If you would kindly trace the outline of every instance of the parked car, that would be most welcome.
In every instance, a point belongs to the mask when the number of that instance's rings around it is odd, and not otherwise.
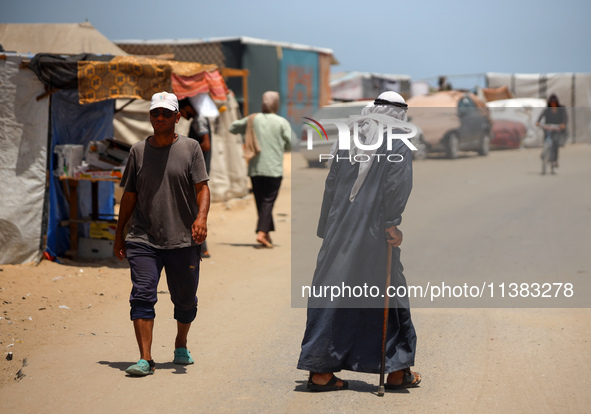
[[[516,149],[521,147],[521,144],[527,133],[527,129],[525,125],[518,121],[503,119],[492,119],[491,142],[491,149]]]
[[[535,98],[514,98],[487,102],[486,104],[490,111],[490,115],[494,122],[498,120],[518,122],[525,126],[526,131],[522,139],[520,144],[526,147],[531,147],[542,146],[544,139],[544,134],[543,130],[535,125],[538,118],[547,105],[546,100]],[[500,144],[493,139],[495,145]]]
[[[333,145],[338,139],[338,131],[336,125],[329,123],[323,126],[326,132],[328,140],[322,137],[308,125],[304,125],[301,132],[301,138],[298,144],[299,151],[307,161],[310,167],[321,167],[326,166],[326,161],[320,161],[320,154],[329,154]],[[313,119],[317,121],[324,119],[332,119],[344,122],[347,122],[348,117],[354,115],[360,115],[363,108],[374,100],[363,100],[350,102],[336,103],[319,108],[311,117]],[[418,131],[417,136],[409,140],[417,147],[417,151],[413,151],[413,159],[418,160],[426,157],[426,147],[423,140],[422,131],[417,127]],[[307,149],[309,135],[313,140],[313,150]]]
[[[443,91],[432,94],[412,97],[407,102],[409,106],[409,120],[422,129],[427,152],[444,152],[449,159],[457,158],[459,151],[477,151],[481,156],[488,155],[491,138],[491,121],[488,109],[483,101],[472,93],[457,91]]]

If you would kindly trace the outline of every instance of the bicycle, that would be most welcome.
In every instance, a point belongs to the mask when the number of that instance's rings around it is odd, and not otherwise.
[[[546,174],[547,164],[550,166],[550,170],[551,174],[555,174],[554,170],[555,166],[555,160],[551,160],[555,151],[554,147],[557,143],[554,137],[562,128],[559,124],[544,124],[539,126],[546,132],[544,142],[543,150],[541,155],[542,163],[542,175]]]

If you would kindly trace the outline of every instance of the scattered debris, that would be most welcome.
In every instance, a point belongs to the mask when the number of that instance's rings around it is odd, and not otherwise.
[[[6,360],[9,361],[11,361],[13,358],[13,354],[12,352],[8,352],[6,356]]]
[[[64,305],[60,305],[59,308],[62,309],[70,309],[68,306]]]
[[[20,381],[22,378],[26,376],[23,372],[22,368],[21,370],[20,368],[16,375],[15,379],[16,381]]]

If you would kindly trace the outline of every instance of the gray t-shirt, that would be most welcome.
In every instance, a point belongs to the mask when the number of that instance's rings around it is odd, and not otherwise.
[[[202,153],[199,142],[180,135],[172,145],[165,147],[154,147],[145,140],[132,146],[125,171],[120,185],[128,192],[137,193],[137,203],[131,219],[131,226],[125,241],[146,243],[156,248],[165,249],[183,248],[196,244],[192,237],[191,227],[198,214],[198,207],[195,189],[195,184],[208,180]]]

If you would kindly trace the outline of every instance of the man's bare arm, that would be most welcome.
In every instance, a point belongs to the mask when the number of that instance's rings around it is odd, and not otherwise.
[[[124,232],[127,224],[131,218],[137,202],[137,193],[124,192],[120,203],[119,214],[114,245],[114,254],[121,260],[126,257],[125,236]]]
[[[195,184],[195,188],[197,200],[198,208],[199,209],[197,217],[192,226],[192,236],[196,243],[200,244],[204,242],[207,236],[207,220],[210,204],[210,192],[206,181]]]

